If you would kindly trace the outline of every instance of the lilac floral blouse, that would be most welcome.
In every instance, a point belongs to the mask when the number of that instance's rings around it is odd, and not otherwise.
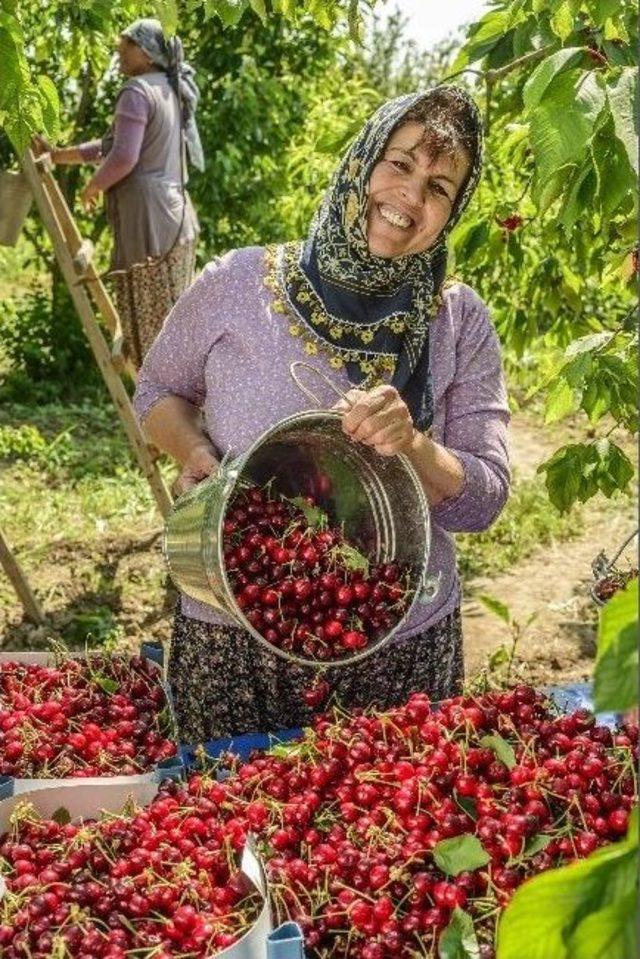
[[[251,247],[235,250],[206,266],[199,277],[175,304],[141,369],[133,405],[142,424],[153,405],[168,395],[179,395],[203,410],[206,431],[219,454],[240,455],[267,429],[281,419],[308,408],[308,403],[292,380],[288,369],[294,360],[310,361],[345,391],[350,387],[344,370],[334,370],[321,352],[310,358],[301,340],[290,333],[291,318],[274,309],[274,294],[265,286],[266,268],[264,247]],[[510,479],[507,444],[508,407],[498,340],[486,306],[473,289],[463,283],[454,283],[443,292],[443,304],[431,323],[430,348],[435,407],[431,437],[451,450],[464,465],[464,485],[459,495],[431,508],[432,538],[429,573],[440,574],[440,589],[430,605],[417,604],[397,638],[401,639],[417,634],[444,618],[461,603],[453,533],[481,531],[493,523],[507,500]],[[207,622],[222,623],[230,621],[209,607],[183,595],[183,614]],[[334,405],[336,396],[321,381],[314,391],[327,408]]]

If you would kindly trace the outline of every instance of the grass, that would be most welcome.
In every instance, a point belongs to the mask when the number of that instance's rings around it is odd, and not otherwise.
[[[583,509],[578,506],[561,515],[550,503],[541,477],[519,481],[516,475],[512,488],[511,495],[500,517],[490,529],[481,533],[465,534],[457,537],[458,561],[461,577],[465,579],[501,571],[516,565],[532,553],[537,546],[550,544],[554,541],[565,541],[580,536],[583,523]]]
[[[108,534],[130,536],[158,527],[161,523],[147,484],[136,466],[108,397],[99,394],[75,404],[48,403],[35,407],[7,403],[0,412],[0,506],[7,534],[30,566],[43,559],[52,543],[68,540],[87,544],[100,542]],[[541,479],[515,480],[511,498],[497,523],[487,532],[458,536],[460,571],[464,579],[506,569],[530,554],[536,546],[579,535],[583,516],[579,508],[561,516],[549,503]],[[168,478],[173,471],[168,465],[163,469]]]
[[[64,405],[51,403],[33,407],[5,404],[0,414],[0,506],[7,534],[14,543],[26,547],[34,559],[46,551],[49,543],[65,539],[89,541],[101,538],[106,533],[129,534],[159,526],[160,522],[148,485],[137,468],[114,410],[108,399],[97,396],[77,404]],[[167,466],[167,476],[173,471]]]

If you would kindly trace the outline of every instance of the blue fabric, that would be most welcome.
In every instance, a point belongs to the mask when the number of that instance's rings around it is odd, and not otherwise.
[[[570,713],[582,708],[594,712],[593,693],[592,683],[574,683],[547,687],[543,689],[563,712]],[[621,713],[595,713],[598,724],[614,728],[619,720]]]

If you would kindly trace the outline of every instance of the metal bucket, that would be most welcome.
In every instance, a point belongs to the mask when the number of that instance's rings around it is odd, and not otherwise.
[[[177,500],[166,523],[163,547],[172,580],[181,591],[226,615],[273,651],[287,659],[305,665],[332,666],[360,660],[387,642],[402,625],[417,601],[431,602],[437,593],[438,582],[426,577],[431,541],[430,518],[425,494],[415,471],[405,456],[382,457],[370,448],[350,440],[341,429],[341,413],[315,409],[288,417],[261,435],[248,451],[233,461],[223,461],[216,475],[199,484]],[[222,528],[228,503],[240,480],[247,480],[261,486],[273,479],[275,489],[288,497],[312,495],[318,505],[338,524],[343,523],[347,539],[377,562],[396,561],[409,564],[413,572],[414,591],[404,616],[390,632],[364,649],[341,658],[318,662],[280,649],[267,642],[247,621],[235,600],[224,568]]]
[[[25,176],[22,172],[0,171],[0,245],[14,247],[17,242],[32,201],[32,195]]]

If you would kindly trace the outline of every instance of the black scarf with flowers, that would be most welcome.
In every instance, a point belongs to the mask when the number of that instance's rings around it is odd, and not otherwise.
[[[345,366],[351,385],[366,389],[385,379],[397,388],[408,406],[417,429],[426,430],[433,419],[433,395],[429,363],[429,324],[447,269],[447,237],[468,204],[479,181],[482,164],[482,124],[475,102],[458,86],[455,94],[466,99],[475,117],[477,141],[473,166],[465,185],[457,197],[451,215],[436,244],[424,252],[386,259],[369,253],[367,239],[368,182],[391,134],[411,108],[443,86],[425,92],[404,95],[386,103],[370,118],[341,160],[304,243],[285,244],[276,250],[277,282],[291,311],[307,333],[331,354],[334,367]]]

